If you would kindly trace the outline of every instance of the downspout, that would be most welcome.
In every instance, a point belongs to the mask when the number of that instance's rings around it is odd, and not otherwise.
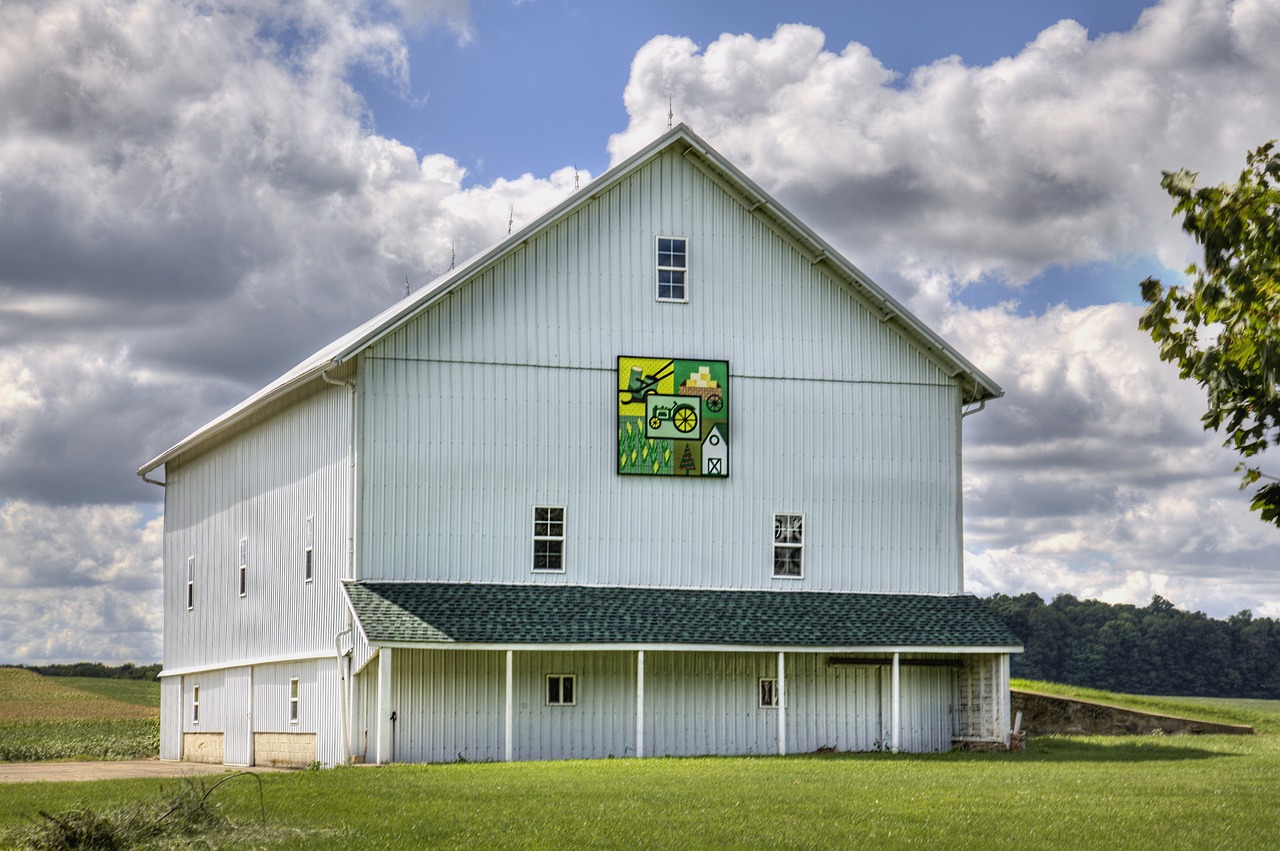
[[[339,660],[341,668],[340,695],[340,703],[344,762],[350,762],[351,758],[349,727],[350,682],[350,651],[343,651],[340,642],[341,638],[352,633],[353,629],[350,625],[337,633],[334,638],[336,658]]]

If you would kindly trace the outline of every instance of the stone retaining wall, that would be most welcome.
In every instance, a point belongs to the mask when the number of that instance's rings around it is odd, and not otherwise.
[[[1194,720],[1131,710],[1083,700],[1023,691],[1012,690],[1012,713],[1022,712],[1022,729],[1031,736],[1051,734],[1076,735],[1141,735],[1154,733],[1177,734],[1253,734],[1253,727]]]

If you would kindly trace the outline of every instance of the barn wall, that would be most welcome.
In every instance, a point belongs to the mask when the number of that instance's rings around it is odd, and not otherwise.
[[[165,677],[161,682],[160,758],[164,760],[178,760],[182,758],[182,741],[183,721],[182,717],[184,702],[182,677]]]
[[[796,250],[679,156],[669,153],[596,199],[365,353],[361,365],[363,441],[362,577],[377,578],[946,593],[959,591],[958,388],[929,357],[859,301],[850,289]],[[617,476],[617,355],[700,357],[730,363],[730,477],[725,481]],[[531,507],[536,504],[565,505],[568,514],[567,570],[563,575],[531,574]],[[657,303],[654,298],[655,239],[662,234],[689,238],[689,304]],[[772,578],[773,513],[804,513],[806,574],[800,581]]]
[[[166,509],[164,544],[165,668],[185,668],[254,659],[331,652],[335,634],[344,624],[344,609],[338,580],[346,569],[349,519],[349,446],[351,394],[345,388],[328,387],[202,455],[167,466]],[[306,517],[313,516],[313,582],[304,581]],[[241,538],[247,539],[247,594],[239,596],[239,548]],[[187,560],[194,555],[195,607],[189,611],[186,606]]]
[[[518,651],[513,654],[513,760],[531,760],[623,757],[636,755],[636,656],[635,652]],[[777,676],[777,654],[647,651],[645,663],[645,756],[680,756],[778,753],[778,710],[759,706],[759,679]],[[395,650],[389,709],[397,713],[393,762],[499,761],[505,758],[505,651]],[[888,747],[891,740],[887,668],[828,664],[825,654],[788,653],[785,703],[788,753],[824,750],[864,751]],[[956,675],[954,669],[903,666],[901,750],[925,752],[951,748],[951,711]],[[354,752],[373,762],[375,757],[377,660],[355,679]],[[545,691],[547,674],[574,674],[577,679],[575,706],[548,706]]]

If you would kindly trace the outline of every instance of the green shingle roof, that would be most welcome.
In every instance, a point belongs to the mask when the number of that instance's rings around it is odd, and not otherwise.
[[[557,644],[666,644],[772,646],[1020,647],[1021,642],[977,597],[963,596],[602,587],[549,584],[474,584],[411,582],[345,584],[354,612],[370,642]]]

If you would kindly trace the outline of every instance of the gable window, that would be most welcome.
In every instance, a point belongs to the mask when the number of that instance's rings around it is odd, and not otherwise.
[[[242,538],[239,542],[238,571],[238,580],[239,596],[243,598],[247,596],[247,538]]]
[[[776,678],[761,678],[759,681],[759,704],[760,708],[778,708],[778,682]]]
[[[773,571],[774,577],[787,578],[803,578],[803,535],[804,517],[800,514],[775,514],[774,526]]]
[[[657,301],[687,302],[687,240],[683,238],[659,237],[657,241]]]
[[[194,556],[189,556],[187,562],[186,591],[186,607],[189,612],[194,609],[194,564],[195,560]]]
[[[192,690],[192,724],[198,724],[200,719],[200,687],[197,683]]]
[[[549,674],[547,678],[547,706],[572,706],[576,704],[576,675],[568,674]]]
[[[299,678],[291,678],[289,688],[289,723],[294,724],[299,723],[300,711],[300,703]]]
[[[313,516],[308,516],[305,521],[304,556],[304,582],[312,582],[314,577],[314,560]]]
[[[533,510],[533,572],[564,572],[565,517],[565,507],[549,506],[535,506]]]

